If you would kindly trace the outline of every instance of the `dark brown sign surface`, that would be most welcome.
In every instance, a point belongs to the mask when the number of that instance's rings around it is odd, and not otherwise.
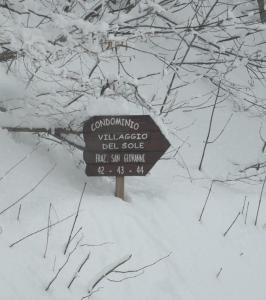
[[[145,176],[170,145],[169,143],[151,117],[147,115],[118,115],[116,116],[96,116],[91,118],[84,124],[83,131],[84,140],[86,145],[84,153],[84,159],[87,165],[85,173],[89,176]]]

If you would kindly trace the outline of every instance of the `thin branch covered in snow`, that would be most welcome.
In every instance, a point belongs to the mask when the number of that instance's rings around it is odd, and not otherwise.
[[[82,247],[100,247],[106,245],[115,244],[112,242],[101,242],[103,243],[89,244],[87,243],[79,245]]]
[[[77,271],[72,278],[69,283],[67,287],[70,288],[73,283],[79,275],[79,274],[81,270],[89,259],[91,254],[90,252],[89,252],[85,259],[82,262],[79,267]]]
[[[97,285],[107,276],[111,273],[115,271],[118,267],[124,264],[130,260],[132,256],[130,253],[130,255],[126,255],[126,256],[113,263],[109,266],[105,267],[101,272],[99,272],[91,282],[88,291],[88,295],[84,297],[86,297],[90,296],[94,291]]]
[[[225,86],[223,98],[253,111],[255,106],[248,106],[251,101],[258,109],[264,107],[263,101],[256,95],[255,82],[265,82],[266,56],[262,46],[264,42],[264,28],[256,14],[251,16],[248,12],[258,9],[253,3],[246,3],[246,7],[240,2],[223,1],[217,0],[182,3],[171,1],[114,1],[96,2],[90,5],[79,2],[67,3],[63,0],[49,2],[43,1],[36,2],[7,0],[0,5],[0,17],[4,25],[0,31],[0,62],[5,71],[16,75],[27,89],[23,99],[27,105],[22,105],[20,111],[37,125],[46,122],[47,128],[68,128],[71,123],[76,129],[86,118],[85,111],[90,112],[90,107],[98,104],[97,99],[104,97],[115,100],[120,99],[127,102],[134,103],[146,110],[166,116],[176,110],[183,110],[176,93],[184,91],[195,83],[199,83],[204,78],[211,82],[218,82],[220,78],[224,78],[220,86]],[[252,83],[241,85],[230,77],[238,69],[244,70]],[[19,112],[11,110],[22,100],[17,97],[11,105],[6,100],[1,105],[1,111],[15,116]],[[151,98],[146,95],[144,87],[148,82],[155,86],[160,82],[164,83],[160,91]],[[10,124],[5,117],[0,123],[4,127],[21,127],[21,124]],[[132,66],[142,64],[143,59],[150,62],[149,67],[138,70]],[[69,143],[74,141],[66,139],[61,131],[56,137]],[[241,94],[247,91],[253,96],[243,98]],[[43,116],[48,110],[49,120]],[[70,111],[71,107],[75,108],[75,114]]]
[[[157,264],[171,255],[171,251],[169,254],[165,256],[158,259],[151,263],[139,268],[130,270],[117,270],[117,269],[131,259],[132,255],[125,256],[125,257],[104,268],[103,271],[99,272],[90,284],[90,289],[89,287],[88,295],[82,298],[82,299],[89,298],[94,292],[97,285],[105,278],[109,281],[118,283],[129,279],[135,278],[142,275],[144,273],[145,269],[147,269]],[[125,276],[119,279],[111,279],[106,276],[110,275],[111,274],[118,274],[123,275],[132,274],[134,275],[129,276]]]

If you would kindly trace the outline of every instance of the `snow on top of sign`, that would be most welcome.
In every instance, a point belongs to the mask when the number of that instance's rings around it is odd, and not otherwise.
[[[151,112],[140,106],[133,103],[127,102],[123,99],[119,98],[114,100],[108,97],[101,97],[97,99],[97,105],[93,105],[93,99],[89,100],[90,105],[88,105],[87,109],[83,113],[81,118],[85,121],[92,117],[98,115],[150,115],[166,138],[170,141],[172,138],[169,133],[161,117]]]
[[[115,99],[113,99],[110,97],[99,97],[99,98],[95,100],[91,98],[85,112],[83,113],[83,116],[88,118],[97,115],[126,115],[143,114],[147,114],[146,110],[141,108],[135,104],[133,103],[127,102],[123,99],[119,98]],[[95,105],[92,104],[95,103]],[[86,114],[85,116],[84,113]]]

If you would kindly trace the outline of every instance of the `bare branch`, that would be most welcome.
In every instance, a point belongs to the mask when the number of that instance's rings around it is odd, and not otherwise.
[[[72,287],[71,286],[78,276],[81,270],[86,263],[90,257],[91,254],[90,251],[79,267],[77,271],[74,275],[70,282],[69,281],[68,288]]]
[[[209,123],[208,131],[206,140],[205,141],[203,151],[201,158],[201,160],[198,169],[201,171],[204,158],[207,146],[209,142],[209,138],[210,136],[211,130],[213,119],[214,113],[216,106],[219,95],[221,83],[221,79],[218,86],[217,93],[215,99],[214,105],[213,106]]]
[[[266,180],[266,176],[265,176],[262,186],[261,190],[260,195],[259,201],[257,209],[256,217],[254,225],[256,226],[257,224],[259,212],[261,204],[262,198],[263,193]]]
[[[241,214],[241,212],[238,212],[237,216],[235,218],[232,223],[231,223],[229,227],[223,234],[224,238],[233,226],[237,220],[238,218]]]
[[[141,271],[143,271],[148,268],[157,264],[163,260],[164,260],[169,257],[172,253],[171,251],[170,253],[165,256],[158,259],[151,263],[137,269],[133,270],[119,271],[121,270],[115,270],[114,273],[118,273],[122,274],[129,273],[135,273]]]
[[[47,226],[44,227],[24,236],[15,242],[9,245],[10,248],[14,246],[28,238],[43,231],[48,229],[49,228],[53,227],[69,219],[75,215],[73,214],[70,215],[56,222],[49,225],[49,227]]]
[[[50,221],[51,209],[52,205],[50,201],[49,207],[48,218],[47,224],[48,222],[47,229],[46,242],[44,254],[44,258],[46,258],[47,251],[48,247],[50,232],[50,228],[51,220]]]
[[[210,196],[214,181],[212,181],[207,195],[205,202],[203,207],[198,221],[201,222],[202,217],[206,207],[207,201],[208,203],[209,196]]]
[[[73,250],[70,252],[69,253],[65,261],[61,267],[60,267],[55,275],[49,283],[45,289],[45,291],[48,291],[51,286],[53,283],[57,278],[60,273],[69,261],[69,260],[71,256],[76,250],[78,246],[78,243],[77,243]]]
[[[78,205],[74,220],[69,236],[69,237],[64,250],[64,253],[65,255],[68,248],[71,241],[73,231],[79,214],[81,202],[84,194],[87,183],[85,181],[84,185],[80,199]]]

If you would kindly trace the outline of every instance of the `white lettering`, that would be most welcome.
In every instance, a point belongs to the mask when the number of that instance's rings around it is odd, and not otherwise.
[[[94,122],[94,123],[91,124],[91,131],[94,132],[94,131],[103,127],[110,126],[119,126],[128,127],[136,131],[140,128],[140,124],[137,122],[135,122],[129,118],[130,119],[128,119],[121,117],[112,117],[110,118],[104,118]]]
[[[116,163],[120,162],[121,158],[120,159],[120,154],[111,154],[111,161],[112,163]]]
[[[123,158],[125,163],[145,163],[145,154],[124,154],[124,157]]]
[[[148,138],[148,133],[122,133],[120,134],[98,134],[98,137],[100,141],[111,141],[128,140],[147,140]]]
[[[103,143],[102,146],[102,150],[119,150],[119,148],[116,143]]]
[[[107,155],[105,154],[96,154],[95,157],[95,162],[98,163],[108,163],[107,159]]]
[[[130,149],[144,149],[144,142],[133,143],[129,142],[130,143],[125,142],[123,143],[122,144],[122,148],[123,150]]]

